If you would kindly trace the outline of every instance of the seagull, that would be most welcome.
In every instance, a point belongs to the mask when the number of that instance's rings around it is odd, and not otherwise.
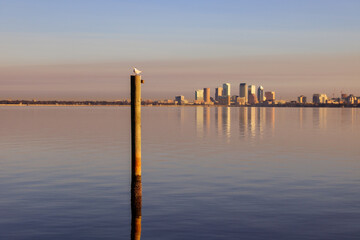
[[[143,71],[141,71],[134,67],[133,70],[133,72],[137,75],[138,75]]]

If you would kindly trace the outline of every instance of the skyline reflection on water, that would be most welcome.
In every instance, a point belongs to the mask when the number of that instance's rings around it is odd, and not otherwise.
[[[360,114],[358,109],[302,108],[162,107],[142,107],[143,157],[143,198],[141,239],[344,239],[359,239],[360,211],[360,167],[358,143],[360,132]],[[131,230],[130,195],[130,107],[0,107],[0,213],[0,239],[129,239]]]

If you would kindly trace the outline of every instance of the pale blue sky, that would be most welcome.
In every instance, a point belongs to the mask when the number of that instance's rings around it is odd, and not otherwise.
[[[211,0],[184,1],[148,1],[95,0],[63,0],[59,1],[37,0],[0,0],[1,32],[36,32],[57,33],[61,32],[68,33],[111,33],[130,34],[140,32],[145,35],[155,36],[164,31],[169,31],[175,33],[186,29],[191,30],[195,33],[199,30],[207,29],[220,30],[269,30],[284,31],[289,30],[314,31],[359,31],[360,18],[359,14],[360,2],[356,0],[303,0],[299,1],[279,0],[215,1]]]
[[[290,89],[300,80],[294,76],[313,74],[303,65],[313,65],[312,57],[334,58],[350,56],[343,64],[357,66],[360,53],[360,0],[299,0],[197,1],[167,1],[63,0],[0,0],[0,67],[6,73],[0,74],[1,94],[8,96],[16,94],[16,85],[25,88],[23,84],[39,87],[38,79],[44,78],[42,73],[27,72],[26,76],[21,75],[21,67],[34,65],[46,67],[50,65],[67,64],[67,75],[63,78],[62,87],[65,91],[70,84],[79,81],[76,74],[70,75],[80,64],[93,64],[95,69],[100,64],[119,64],[119,75],[103,75],[106,70],[101,70],[88,77],[99,84],[104,84],[104,79],[124,78],[129,73],[126,69],[135,65],[143,68],[145,73],[160,69],[162,65],[173,62],[174,71],[168,73],[174,76],[173,80],[191,79],[192,69],[191,61],[213,61],[210,72],[205,70],[202,76],[197,78],[200,87],[206,83],[212,88],[225,81],[229,81],[235,84],[244,80],[244,73],[250,81],[261,81],[258,76],[263,76],[264,82],[272,88],[283,87],[266,75],[267,71],[260,67],[258,72],[249,73],[240,68],[238,75],[231,73],[231,79],[214,79],[211,71],[215,71],[220,75],[226,68],[224,63],[244,61],[251,62],[255,68],[257,64],[263,66],[263,59],[273,58],[279,62],[278,57],[287,57],[295,62],[300,57],[303,64],[288,77],[296,79],[288,82]],[[340,77],[348,90],[352,88],[360,95],[360,86],[358,72],[352,69],[343,70],[344,66],[340,66],[339,73],[345,75]],[[47,91],[51,91],[51,84],[63,74],[54,70],[52,74],[46,76],[48,80]],[[126,88],[127,84],[113,85],[108,82],[102,93],[95,96],[109,97],[106,91],[115,87]],[[178,87],[184,91],[192,92],[197,87],[189,84]],[[163,76],[149,73],[148,78],[156,79],[161,83],[165,80]],[[168,88],[158,88],[167,84],[159,84],[153,89],[149,85],[149,91],[161,90],[170,92]],[[317,74],[328,75],[326,60],[319,68],[324,70]],[[304,91],[310,94],[311,89],[304,80]],[[72,86],[81,92],[84,82]],[[275,75],[283,76],[280,67]],[[325,85],[326,80],[321,80],[318,87]],[[330,89],[337,88],[335,79]],[[96,91],[96,84],[87,92]],[[309,61],[304,61],[303,57],[308,57]],[[151,65],[153,70],[146,69]],[[260,61],[253,61],[254,57]]]

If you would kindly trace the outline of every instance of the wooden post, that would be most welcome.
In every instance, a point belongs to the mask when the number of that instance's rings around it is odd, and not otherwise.
[[[140,240],[141,232],[141,223],[142,193],[141,170],[141,81],[141,75],[132,75],[131,78],[131,169],[131,210],[132,214],[131,227],[131,239]]]

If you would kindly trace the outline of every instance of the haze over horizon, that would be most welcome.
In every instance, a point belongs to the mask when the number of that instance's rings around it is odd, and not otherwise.
[[[195,89],[210,87],[212,96],[215,88],[226,82],[232,83],[231,94],[237,94],[239,82],[264,86],[266,91],[276,91],[277,97],[294,100],[301,93],[309,97],[314,93],[324,93],[337,96],[342,92],[360,95],[360,2],[355,0],[343,1],[326,0],[310,1],[259,0],[255,1],[183,1],[179,2],[159,1],[115,1],[70,1],[0,0],[0,98],[72,99],[77,100],[93,99],[106,100],[127,98],[129,94],[129,76],[134,65],[142,70],[145,81],[143,98],[171,98],[175,95],[184,95],[191,100]]]

